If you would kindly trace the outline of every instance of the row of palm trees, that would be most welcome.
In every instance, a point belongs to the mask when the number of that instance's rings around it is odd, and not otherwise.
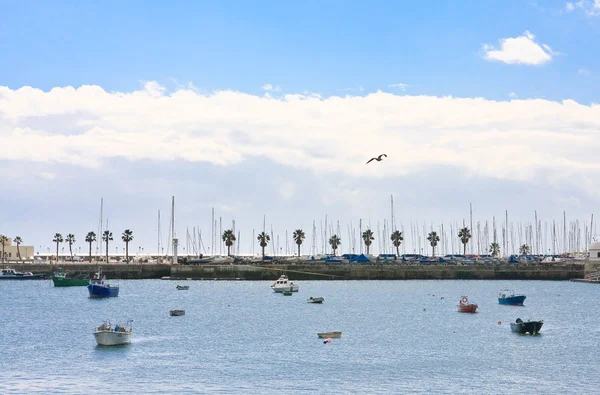
[[[58,261],[59,245],[64,242],[68,243],[71,259],[72,261],[73,259],[72,245],[76,242],[75,235],[69,234],[63,239],[62,233],[56,233],[54,236],[53,241],[56,245],[56,256]],[[129,262],[128,249],[129,243],[134,240],[133,233],[130,229],[126,229],[121,236],[122,241],[125,243],[126,253],[126,262]],[[108,263],[109,242],[114,240],[112,232],[107,230],[102,233],[101,238],[102,242],[105,243],[106,249],[106,259]],[[92,257],[92,244],[97,241],[97,236],[95,232],[91,231],[86,234],[85,242],[89,244],[89,260],[91,263]]]
[[[236,240],[233,230],[225,230],[221,238],[227,247],[227,253],[229,256],[231,247]],[[462,243],[464,248],[463,252],[466,256],[466,247],[471,237],[471,231],[467,226],[459,230],[458,236]],[[366,248],[367,256],[369,253],[370,247],[375,239],[372,229],[367,229],[362,234],[362,239]],[[293,232],[293,238],[298,248],[298,256],[301,256],[301,246],[305,238],[305,233],[302,229],[298,229]],[[265,257],[265,249],[270,241],[270,237],[267,233],[263,231],[256,237],[262,250],[262,256]],[[401,231],[396,230],[391,235],[391,240],[399,256],[399,249],[404,239]],[[433,250],[433,256],[435,256],[435,250],[440,240],[439,236],[436,231],[431,231],[427,238]],[[341,238],[335,234],[329,238],[329,243],[332,249],[335,256],[341,243]],[[490,246],[490,253],[494,256],[498,256],[500,252],[500,244],[494,241]]]
[[[4,263],[5,257],[5,247],[8,243],[9,239],[8,237],[4,235],[0,235],[0,242],[2,249],[2,263]],[[20,236],[16,236],[13,240],[15,242],[17,249],[17,257],[20,261],[21,259],[20,250],[20,246],[23,242],[22,238]]]

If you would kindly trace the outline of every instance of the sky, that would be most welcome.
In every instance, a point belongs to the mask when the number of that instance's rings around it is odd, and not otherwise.
[[[109,251],[122,249],[120,235],[126,228],[134,231],[132,250],[152,252],[168,246],[171,200],[175,195],[175,226],[181,246],[191,250],[186,233],[202,232],[202,253],[226,253],[223,245],[212,241],[211,214],[214,207],[217,233],[235,225],[240,254],[260,252],[254,235],[264,228],[274,236],[268,253],[295,250],[290,234],[299,227],[307,233],[302,253],[322,252],[325,236],[340,233],[343,252],[360,251],[358,229],[372,228],[376,238],[371,252],[391,252],[388,232],[393,227],[404,230],[404,252],[432,253],[424,241],[423,230],[442,233],[443,252],[457,251],[456,228],[470,222],[470,204],[473,212],[474,251],[483,253],[492,237],[494,220],[499,240],[508,213],[510,246],[534,242],[526,238],[524,227],[540,218],[535,244],[543,252],[555,247],[554,239],[563,241],[576,219],[583,233],[600,201],[600,107],[597,103],[600,89],[600,0],[566,1],[421,2],[263,1],[149,1],[0,1],[0,233],[21,237],[38,252],[51,251],[54,232],[76,234],[75,251],[86,251],[85,233],[99,230],[101,197],[104,201],[104,224],[116,235]],[[365,164],[369,157],[387,153],[382,162]],[[394,199],[394,225],[390,201]]]

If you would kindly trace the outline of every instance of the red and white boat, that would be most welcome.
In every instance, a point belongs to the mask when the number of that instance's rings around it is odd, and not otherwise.
[[[475,313],[479,305],[470,303],[467,296],[462,296],[459,305],[457,306],[459,312],[468,313]]]

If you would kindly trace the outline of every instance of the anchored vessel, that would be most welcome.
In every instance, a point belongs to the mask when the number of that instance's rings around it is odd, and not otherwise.
[[[79,279],[71,277],[69,273],[66,272],[62,269],[58,269],[60,270],[54,272],[52,276],[52,280],[55,287],[85,286],[88,285],[89,281],[85,279]]]
[[[317,333],[318,337],[321,338],[341,338],[342,332],[325,332],[321,333]]]
[[[89,294],[90,298],[96,298],[117,297],[119,293],[119,286],[110,284],[105,282],[106,278],[105,277],[101,277],[101,273],[96,273],[90,281],[87,287]]]
[[[501,290],[499,294],[498,299],[499,304],[506,305],[511,305],[522,306],[526,297],[525,295],[518,295],[512,290]]]
[[[128,320],[125,325],[118,325],[112,326],[108,319],[104,323],[94,330],[94,336],[98,345],[107,346],[111,346],[122,345],[131,343],[132,329],[132,320]]]
[[[511,326],[511,331],[516,333],[525,334],[529,334],[533,335],[538,334],[541,329],[543,325],[543,320],[539,321],[532,321],[528,320],[527,322],[522,321],[519,317],[515,322],[510,324]]]
[[[470,303],[467,296],[462,296],[459,305],[457,306],[459,312],[468,313],[475,313],[479,305]]]
[[[321,304],[324,300],[325,299],[321,297],[317,297],[315,298],[311,297],[306,301],[309,303]]]
[[[24,273],[15,271],[14,269],[10,269],[2,269],[0,273],[0,280],[21,280],[42,279],[46,278],[44,274],[34,274],[30,272],[26,272]]]
[[[287,275],[281,275],[279,279],[271,286],[274,292],[278,293],[289,292],[298,292],[299,290],[299,285],[292,282],[288,279]]]

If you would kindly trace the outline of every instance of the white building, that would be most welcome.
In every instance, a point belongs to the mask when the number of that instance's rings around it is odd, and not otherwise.
[[[600,242],[598,241],[593,241],[589,249],[589,259],[595,261],[600,261]]]
[[[9,261],[15,262],[19,260],[19,253],[21,260],[29,260],[33,259],[34,255],[34,246],[29,246],[21,245],[17,248],[12,239],[8,237],[8,241],[3,245],[5,246],[0,245],[0,262],[4,262]],[[4,255],[2,254],[4,249]]]

